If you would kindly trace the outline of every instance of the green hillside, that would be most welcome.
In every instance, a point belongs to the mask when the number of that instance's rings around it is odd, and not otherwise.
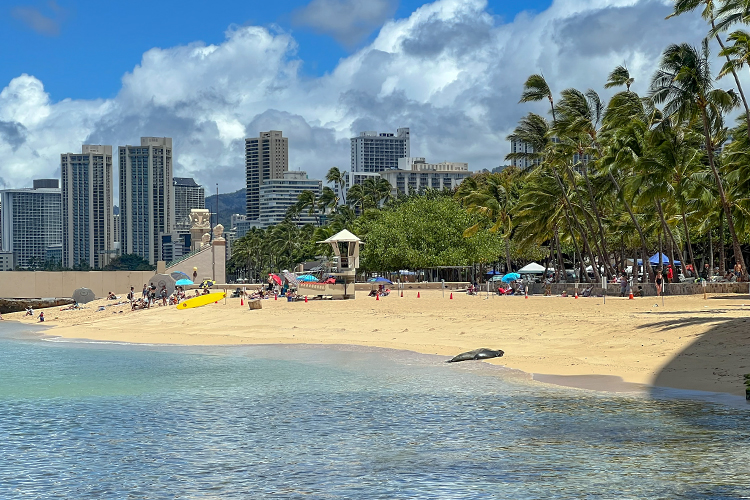
[[[219,221],[225,228],[230,229],[231,214],[246,214],[246,191],[244,188],[231,193],[220,193],[218,210],[219,214]],[[205,198],[205,205],[212,213],[216,213],[216,195],[212,195]]]

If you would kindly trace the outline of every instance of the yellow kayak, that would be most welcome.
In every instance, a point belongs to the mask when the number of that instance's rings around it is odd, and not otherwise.
[[[205,305],[216,302],[225,298],[227,293],[212,293],[191,298],[187,299],[176,306],[179,309],[186,309],[204,306]]]

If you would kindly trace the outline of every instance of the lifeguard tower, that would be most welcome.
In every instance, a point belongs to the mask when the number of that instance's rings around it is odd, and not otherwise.
[[[300,283],[299,288],[300,293],[314,290],[318,293],[309,293],[313,295],[329,296],[335,299],[355,299],[355,281],[356,271],[359,265],[359,248],[362,243],[359,238],[347,230],[343,230],[333,236],[323,241],[317,242],[323,244],[330,244],[336,258],[337,263],[334,272],[329,273],[337,277],[337,283],[328,285],[313,283]],[[325,287],[319,291],[318,287]]]

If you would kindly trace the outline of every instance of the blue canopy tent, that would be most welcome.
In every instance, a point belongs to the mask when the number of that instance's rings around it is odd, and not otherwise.
[[[649,258],[649,263],[652,265],[660,265],[659,258],[659,254],[658,252]],[[666,255],[662,253],[661,256],[661,265],[667,264],[666,265],[670,264],[669,259]],[[681,265],[681,262],[678,260],[674,260],[674,265]],[[638,262],[640,266],[643,261],[640,260]]]

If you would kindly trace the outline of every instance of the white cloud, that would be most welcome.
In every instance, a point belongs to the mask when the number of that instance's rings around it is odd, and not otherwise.
[[[296,42],[290,34],[259,27],[235,27],[227,31],[225,41],[217,45],[196,44],[146,51],[140,64],[123,77],[121,91],[110,100],[66,100],[52,104],[40,81],[26,74],[13,79],[0,94],[0,186],[28,186],[33,178],[58,174],[60,153],[79,150],[81,142],[120,145],[136,143],[142,135],[174,137],[177,176],[194,176],[207,186],[219,182],[223,192],[244,187],[244,138],[269,129],[280,129],[290,138],[290,168],[307,170],[313,177],[321,178],[330,166],[349,167],[349,138],[363,130],[393,131],[405,125],[412,129],[412,154],[434,161],[468,161],[472,170],[499,166],[508,150],[506,136],[521,116],[531,110],[546,112],[544,105],[517,105],[523,82],[528,75],[542,70],[555,91],[570,87],[601,89],[609,72],[615,65],[626,63],[636,76],[634,90],[643,92],[665,45],[685,41],[698,44],[706,28],[697,13],[665,21],[669,6],[657,0],[559,0],[538,15],[522,14],[506,24],[490,14],[483,0],[439,0],[421,7],[406,19],[387,21],[373,42],[344,59],[329,74],[315,78],[301,76]]]

